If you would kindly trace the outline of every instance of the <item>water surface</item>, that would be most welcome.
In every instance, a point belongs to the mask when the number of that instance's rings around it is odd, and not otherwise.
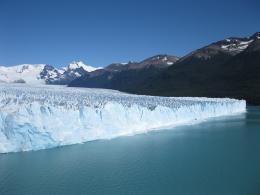
[[[249,107],[246,114],[215,119],[202,123],[190,126],[185,126],[172,129],[128,137],[122,137],[110,140],[93,141],[82,144],[53,149],[31,152],[0,154],[0,194],[66,194],[151,194],[204,195],[260,195],[260,107]]]

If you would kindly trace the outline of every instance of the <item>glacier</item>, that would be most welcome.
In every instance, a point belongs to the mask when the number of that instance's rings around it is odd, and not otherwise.
[[[104,89],[70,88],[63,86],[52,86],[46,85],[38,86],[23,84],[0,84],[0,153],[36,150],[86,142],[87,141],[102,139],[109,139],[120,136],[132,135],[174,126],[192,123],[205,120],[209,118],[246,112],[246,102],[243,100],[238,100],[226,98],[202,98],[180,97],[159,97],[128,94],[117,91]]]

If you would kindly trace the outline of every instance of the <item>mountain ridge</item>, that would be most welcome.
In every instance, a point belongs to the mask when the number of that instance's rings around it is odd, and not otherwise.
[[[23,83],[39,85],[40,84],[67,84],[74,79],[81,76],[87,72],[95,71],[101,67],[97,68],[87,65],[81,61],[74,61],[67,66],[59,69],[51,65],[47,64],[22,64],[8,67],[4,66],[0,66],[0,82],[5,83]]]
[[[140,94],[160,96],[186,96],[227,97],[241,99],[245,99],[252,104],[260,104],[260,33],[258,32],[251,36],[242,38],[236,37],[230,37],[210,44],[194,51],[177,60],[173,65],[161,69],[152,67],[135,70],[128,69],[124,67],[123,70],[118,70],[120,65],[116,66],[116,73],[112,74],[108,71],[101,74],[95,74],[95,71],[89,75],[86,75],[71,82],[68,86],[83,87],[108,88],[131,93]]]
[[[175,64],[179,59],[178,57],[164,54],[159,54],[161,55],[156,55],[145,59],[139,62],[131,62],[122,64],[118,63],[108,65],[108,66],[101,70],[97,70],[76,79],[71,82],[68,86],[73,87],[73,86],[80,87],[103,88],[115,89],[120,90],[130,89],[133,85],[137,85],[145,79],[153,75],[157,74],[164,69]]]
[[[231,53],[223,52],[218,48],[212,53],[212,51],[208,52],[208,48],[207,46],[194,52],[190,55],[183,58],[176,63],[174,67],[170,67],[159,75],[143,82],[142,85],[135,86],[127,92],[152,95],[175,96],[189,96],[224,97],[228,97],[240,99],[246,99],[248,103],[255,104],[260,104],[260,33],[255,33],[252,37],[247,38],[247,42],[251,41],[243,50],[236,53],[230,52]],[[207,55],[211,54],[209,58],[200,58],[196,52],[202,52]],[[212,44],[208,47],[212,50]]]
[[[71,87],[108,88],[133,93],[160,96],[196,96],[219,97],[229,97],[241,99],[246,99],[249,103],[260,104],[260,72],[259,68],[260,64],[260,32],[258,32],[248,37],[231,37],[215,42],[193,51],[180,58],[175,56],[165,54],[161,54],[150,57],[138,62],[129,61],[128,63],[113,63],[105,67],[94,68],[81,61],[74,61],[67,66],[58,69],[53,66],[45,64],[34,65],[26,64],[13,67],[0,67],[0,82],[7,82],[37,84],[52,84],[67,85]]]

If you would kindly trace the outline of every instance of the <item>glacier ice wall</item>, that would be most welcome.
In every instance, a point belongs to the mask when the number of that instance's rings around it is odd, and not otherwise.
[[[11,85],[0,85],[0,153],[34,150],[42,149],[84,142],[99,139],[107,139],[119,136],[127,135],[131,135],[165,127],[174,126],[207,119],[207,118],[227,115],[239,113],[246,111],[246,103],[244,100],[205,98],[190,98],[158,97],[133,95],[111,90],[93,89],[69,88],[58,86],[45,86]]]

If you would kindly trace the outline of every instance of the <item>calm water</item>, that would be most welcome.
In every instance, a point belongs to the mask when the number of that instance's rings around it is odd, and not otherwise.
[[[250,107],[247,114],[217,119],[191,126],[180,127],[175,129],[155,132],[129,137],[123,137],[111,140],[89,142],[85,144],[40,151],[0,155],[0,194],[74,194],[158,194],[197,195],[259,195],[260,191],[260,107]]]

